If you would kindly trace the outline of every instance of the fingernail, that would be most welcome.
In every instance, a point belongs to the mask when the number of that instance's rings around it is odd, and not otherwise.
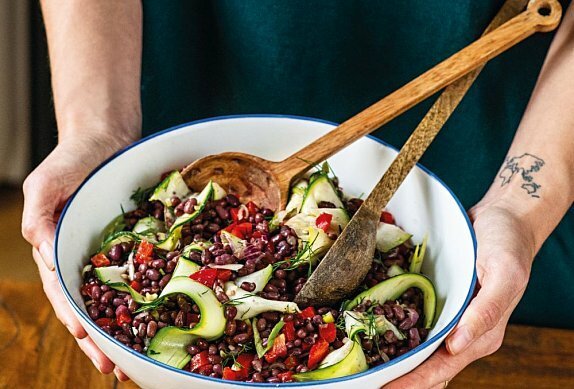
[[[97,369],[97,370],[101,372],[101,367],[98,361],[94,358],[95,359],[91,359],[92,362]]]
[[[53,271],[55,268],[54,269],[53,254],[53,249],[52,245],[48,242],[47,241],[43,241],[40,245],[39,247],[39,251],[43,261],[49,270]]]
[[[466,349],[472,341],[472,337],[466,326],[461,326],[463,327],[458,328],[450,338],[448,342],[448,349],[451,354],[455,355],[460,353]]]

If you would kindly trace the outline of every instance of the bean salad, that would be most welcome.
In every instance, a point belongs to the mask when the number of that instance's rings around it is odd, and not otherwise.
[[[250,201],[244,202],[212,181],[201,193],[191,193],[178,171],[165,174],[156,186],[133,192],[134,209],[121,214],[105,228],[101,245],[89,259],[82,272],[81,294],[89,317],[107,334],[131,349],[164,363],[202,375],[236,381],[276,383],[325,379],[357,373],[384,363],[413,349],[425,340],[432,325],[435,301],[433,284],[419,272],[427,243],[413,244],[411,236],[397,225],[391,213],[383,210],[377,236],[377,250],[370,270],[356,294],[339,306],[298,307],[294,300],[317,264],[363,202],[359,199],[345,197],[336,178],[325,166],[294,185],[287,209],[276,212]],[[405,279],[400,290],[392,285],[397,276]]]

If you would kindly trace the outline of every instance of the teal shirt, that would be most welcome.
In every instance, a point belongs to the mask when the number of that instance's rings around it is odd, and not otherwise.
[[[335,0],[325,1],[291,0],[164,1],[144,0],[144,41],[142,81],[143,127],[146,134],[193,120],[221,115],[252,113],[294,114],[341,122],[383,97],[479,37],[502,4],[503,0],[461,1],[388,0],[384,1],[354,0]],[[421,162],[445,181],[466,207],[470,207],[482,197],[500,168],[527,103],[553,34],[537,34],[489,63],[424,157]],[[541,250],[534,264],[533,274],[525,296],[512,317],[515,322],[564,327],[574,327],[574,310],[565,308],[574,306],[574,294],[570,292],[574,283],[574,249],[568,238],[574,236],[574,213],[572,209]],[[431,98],[377,131],[375,135],[396,146],[401,146],[435,99]]]

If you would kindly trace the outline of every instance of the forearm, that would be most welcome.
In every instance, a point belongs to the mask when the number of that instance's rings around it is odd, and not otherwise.
[[[42,0],[42,9],[47,32],[55,107],[60,140],[80,135],[116,137],[119,145],[127,143],[139,137],[141,129],[140,77],[141,69],[142,13],[140,0],[103,1],[89,0]]]
[[[492,204],[502,202],[532,230],[533,238],[533,251],[537,252],[544,241],[556,226],[574,200],[574,111],[571,106],[574,99],[574,38],[574,6],[570,6],[551,46],[530,101],[503,166],[482,203]]]

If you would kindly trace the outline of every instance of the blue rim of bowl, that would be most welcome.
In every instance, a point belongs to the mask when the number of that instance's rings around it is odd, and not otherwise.
[[[59,238],[60,229],[68,209],[76,196],[90,179],[110,162],[124,153],[140,144],[167,133],[186,127],[203,123],[223,120],[236,119],[263,118],[280,118],[316,122],[337,127],[337,123],[321,119],[294,115],[270,114],[245,114],[241,115],[232,115],[220,116],[198,120],[178,125],[150,135],[139,140],[114,154],[103,162],[86,177],[67,202],[61,214],[56,228],[54,252],[55,266],[59,282],[70,305],[92,327],[102,335],[124,350],[141,359],[162,368],[184,375],[221,384],[251,387],[270,387],[287,386],[292,387],[318,385],[326,385],[350,380],[379,372],[406,359],[435,343],[452,329],[459,320],[471,300],[477,279],[476,270],[476,262],[477,246],[476,237],[472,225],[464,208],[451,189],[438,177],[424,166],[417,164],[417,166],[446,189],[459,207],[465,219],[473,242],[474,257],[473,278],[466,299],[458,312],[445,328],[415,348],[400,356],[386,363],[367,370],[363,372],[343,377],[317,381],[285,383],[278,384],[270,383],[258,383],[227,381],[222,379],[205,376],[169,366],[152,359],[126,346],[106,333],[91,320],[88,316],[75,302],[63,281],[62,275],[60,270],[58,254]],[[371,135],[367,135],[367,137],[393,150],[398,151],[395,147]]]

